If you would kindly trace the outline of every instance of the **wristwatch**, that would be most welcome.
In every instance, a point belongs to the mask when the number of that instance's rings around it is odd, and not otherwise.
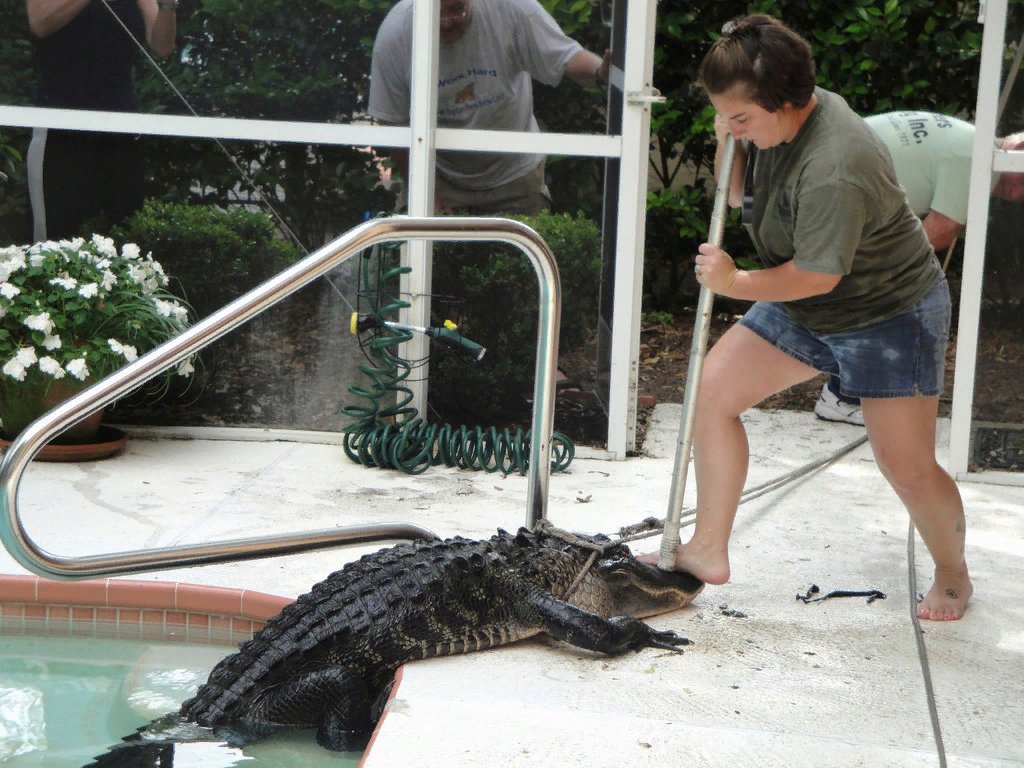
[[[173,11],[177,9],[179,5],[179,0],[157,0],[158,9],[163,10],[169,10]]]

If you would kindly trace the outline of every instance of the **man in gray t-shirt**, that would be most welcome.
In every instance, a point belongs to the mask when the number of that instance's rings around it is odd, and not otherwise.
[[[554,86],[566,75],[583,87],[607,82],[608,60],[586,50],[563,33],[554,20],[536,0],[441,0],[438,87],[438,125],[444,127],[535,132],[540,130],[533,113],[532,79]],[[436,206],[439,210],[468,209],[475,212],[536,213],[547,207],[547,192],[543,176],[544,155],[442,151],[437,153]],[[413,0],[401,0],[387,15],[378,31],[373,50],[368,111],[373,118],[390,124],[405,124],[409,120]],[[395,153],[395,164],[399,173],[406,176],[408,159]]]

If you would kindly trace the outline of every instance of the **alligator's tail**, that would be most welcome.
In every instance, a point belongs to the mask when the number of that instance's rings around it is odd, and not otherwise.
[[[172,768],[177,764],[183,766],[201,765],[213,768],[236,765],[242,756],[237,744],[230,743],[211,729],[190,722],[176,712],[153,721],[95,758],[83,768]]]

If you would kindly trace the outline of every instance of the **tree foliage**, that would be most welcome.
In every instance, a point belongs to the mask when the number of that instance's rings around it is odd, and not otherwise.
[[[812,43],[821,85],[845,96],[864,115],[899,108],[920,108],[973,117],[982,26],[977,23],[977,3],[952,0],[659,0],[653,83],[668,100],[653,109],[646,262],[647,301],[650,309],[669,308],[692,288],[689,255],[706,236],[711,204],[708,193],[713,152],[712,111],[695,80],[699,62],[724,21],[753,11],[776,14]],[[167,79],[145,61],[137,69],[137,84],[144,112],[183,113],[188,111],[168,80],[199,115],[344,123],[362,118],[366,108],[373,37],[392,0],[185,0],[179,12],[178,53],[161,64]],[[370,152],[340,146],[146,137],[149,196],[164,200],[216,203],[268,199],[305,248],[313,248],[373,213],[391,210],[392,198],[378,185],[379,167]],[[30,104],[34,82],[23,0],[0,0],[0,103]],[[565,83],[556,88],[535,86],[537,117],[546,131],[604,132],[604,94]],[[590,158],[549,158],[549,179],[557,211],[598,215],[604,163]],[[541,0],[564,29],[596,53],[608,46],[610,5],[600,0]],[[0,198],[0,239],[21,240],[27,215],[22,164],[5,162]],[[7,158],[23,157],[29,134],[23,129],[2,129],[0,143]],[[1019,36],[1024,0],[1011,0],[1011,40]],[[726,236],[742,250],[747,242],[731,223]]]

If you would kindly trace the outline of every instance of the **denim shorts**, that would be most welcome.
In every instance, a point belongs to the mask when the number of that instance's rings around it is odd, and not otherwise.
[[[788,355],[824,373],[839,375],[842,395],[860,398],[885,398],[921,395],[934,396],[942,392],[951,313],[951,302],[947,283],[943,279],[911,309],[888,320],[850,332],[818,334],[793,321],[778,303],[756,302],[740,320],[742,324]]]

